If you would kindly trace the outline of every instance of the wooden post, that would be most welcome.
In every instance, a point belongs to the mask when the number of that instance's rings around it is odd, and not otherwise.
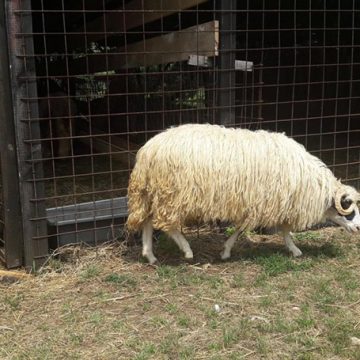
[[[36,81],[28,79],[21,81],[20,76],[25,75],[34,79],[36,74],[34,58],[19,55],[34,55],[33,40],[32,36],[16,36],[20,33],[32,34],[31,0],[5,0],[9,46],[9,58],[11,66],[11,82],[17,155],[19,192],[22,214],[22,223],[24,258],[24,265],[28,268],[39,267],[48,255],[48,245],[45,201],[40,199],[45,199],[44,185],[39,179],[43,178],[42,158],[39,122],[31,121],[31,117],[38,118],[38,111],[37,102],[32,102],[26,99],[37,97]],[[25,11],[20,17],[21,10]],[[36,138],[39,141],[31,141]]]
[[[4,245],[2,257],[5,263],[8,268],[17,267],[22,265],[23,244],[23,238],[19,190],[17,161],[13,110],[12,105],[12,101],[9,68],[10,70],[7,48],[7,34],[5,20],[4,4],[0,4],[0,42],[2,46],[0,53],[0,112],[1,116],[0,125],[0,150],[1,164],[0,175],[2,178],[4,213],[3,218],[5,224],[3,232],[3,237]]]

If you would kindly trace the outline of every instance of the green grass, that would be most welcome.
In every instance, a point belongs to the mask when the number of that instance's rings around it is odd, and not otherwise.
[[[156,353],[156,346],[152,343],[150,343],[146,342],[143,346],[140,353],[134,357],[134,360],[146,360],[152,358],[150,357]]]
[[[104,318],[100,311],[96,311],[91,314],[90,314],[89,318],[89,322],[96,326],[100,325],[104,320]]]
[[[235,233],[236,229],[237,228],[233,227],[229,226],[231,227],[227,227],[224,232],[224,234],[228,237],[229,237],[233,234]]]
[[[80,274],[80,279],[84,281],[87,280],[91,279],[98,276],[100,273],[101,272],[97,265],[93,264],[89,264]]]
[[[107,275],[106,275],[104,279],[105,282],[113,284],[120,288],[133,289],[137,288],[137,283],[136,279],[132,276],[127,274],[122,274],[112,273]]]
[[[203,239],[189,236],[196,258],[192,265],[184,263],[171,239],[159,239],[161,265],[153,266],[139,262],[141,250],[138,244],[128,248],[124,258],[109,247],[105,256],[98,256],[99,251],[88,249],[84,257],[76,258],[74,264],[53,262],[47,271],[29,280],[9,285],[0,283],[0,307],[2,311],[0,326],[0,358],[5,360],[20,359],[134,359],[139,360],[186,359],[315,359],[360,360],[359,347],[351,343],[351,337],[360,338],[360,246],[360,235],[351,237],[335,228],[297,234],[297,240],[304,256],[298,259],[291,257],[284,248],[280,238],[275,236],[251,235],[251,242],[235,245],[235,259],[221,262],[218,256],[226,236],[213,234]],[[219,304],[220,312],[215,311],[215,304]]]
[[[11,295],[9,295],[5,294],[3,301],[4,304],[9,307],[12,311],[20,310],[21,306],[22,301],[23,303],[24,297],[20,292],[19,294]]]
[[[316,241],[320,239],[321,239],[321,233],[316,231],[306,231],[302,232],[296,233],[294,235],[294,239],[297,241]]]
[[[180,315],[177,320],[178,325],[183,328],[188,328],[190,326],[191,320],[188,316],[184,315]]]
[[[296,260],[288,256],[278,253],[276,253],[269,256],[263,256],[265,257],[260,256],[255,259],[256,263],[262,266],[263,270],[267,275],[272,276],[276,276],[288,272],[296,272],[309,270],[313,267],[314,263],[311,259]]]

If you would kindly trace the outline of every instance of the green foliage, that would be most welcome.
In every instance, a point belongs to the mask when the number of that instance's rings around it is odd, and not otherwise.
[[[230,227],[232,226],[228,227],[225,230],[225,234],[228,238],[229,237],[235,233],[236,229],[235,227]]]

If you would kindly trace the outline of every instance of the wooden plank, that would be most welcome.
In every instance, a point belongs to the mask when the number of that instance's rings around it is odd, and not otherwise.
[[[36,79],[35,58],[28,56],[34,54],[34,44],[32,36],[18,37],[14,35],[22,32],[26,34],[32,34],[33,32],[31,16],[18,17],[19,11],[31,12],[31,0],[22,1],[6,1],[6,11],[8,23],[9,54],[9,59],[11,66],[11,81],[14,122],[17,143],[16,150],[18,169],[18,179],[21,210],[22,226],[18,231],[22,231],[23,237],[23,255],[25,267],[30,269],[40,267],[48,255],[47,226],[45,216],[45,201],[39,199],[45,199],[45,193],[44,182],[37,179],[44,179],[43,166],[43,161],[37,161],[42,159],[41,140],[28,144],[25,140],[34,139],[40,139],[40,126],[38,121],[30,121],[30,115],[35,119],[39,118],[38,113],[37,102],[28,102],[23,100],[29,98],[37,98],[37,85],[35,81],[20,82],[20,78],[25,72],[31,79]],[[20,49],[27,57],[21,59],[18,55]],[[34,222],[34,218],[40,219]]]
[[[218,21],[214,20],[203,24],[198,25],[176,32],[171,33],[127,46],[123,51],[127,51],[123,65],[124,68],[129,68],[141,66],[147,66],[187,60],[189,56],[195,54],[212,57],[218,55],[219,33],[219,28]]]
[[[118,48],[115,54],[93,54],[83,58],[77,59],[72,62],[69,67],[71,75],[76,75],[83,74],[87,69],[87,61],[88,63],[89,74],[98,72],[162,64],[187,60],[190,55],[200,55],[212,57],[218,55],[219,37],[219,24],[217,20],[208,22],[182,30],[128,45],[127,47]]]
[[[134,0],[127,4],[125,9],[122,9],[122,5],[119,5],[118,11],[114,11],[106,13],[85,25],[88,43],[92,41],[97,41],[115,33],[120,33],[149,22],[154,21],[200,4],[205,2],[208,0],[149,0],[145,1],[141,0]],[[68,46],[73,49],[82,45],[85,42],[78,36],[68,36]],[[85,33],[85,28],[82,27],[76,30],[80,33]]]

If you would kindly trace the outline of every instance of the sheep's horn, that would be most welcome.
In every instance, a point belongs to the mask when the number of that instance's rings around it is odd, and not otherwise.
[[[343,208],[341,202],[342,198],[347,195],[346,192],[339,190],[338,190],[335,196],[335,207],[339,214],[344,215],[342,216],[350,215],[354,210],[356,206],[355,202],[354,202],[346,209]]]

